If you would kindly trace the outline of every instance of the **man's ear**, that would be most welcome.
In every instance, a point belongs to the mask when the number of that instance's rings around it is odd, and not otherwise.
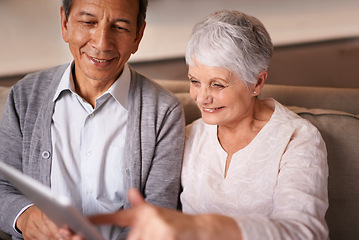
[[[67,28],[68,20],[66,18],[65,13],[62,6],[61,7],[60,9],[61,23],[62,37],[65,42],[68,43],[68,26]]]
[[[268,75],[267,71],[263,71],[259,73],[257,78],[257,82],[253,90],[254,95],[259,95],[259,94],[261,91],[263,87]]]
[[[133,48],[131,52],[132,54],[136,53],[139,47],[140,42],[144,34],[144,32],[146,25],[146,23],[145,20],[141,27],[137,33],[134,44]]]

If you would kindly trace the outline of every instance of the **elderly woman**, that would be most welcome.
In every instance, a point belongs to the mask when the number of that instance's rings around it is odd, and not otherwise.
[[[324,217],[328,206],[327,189],[328,170],[325,144],[318,130],[308,122],[289,110],[273,99],[260,100],[258,96],[267,77],[267,69],[273,52],[273,48],[270,37],[262,23],[255,18],[237,11],[221,11],[212,14],[196,25],[186,50],[186,61],[189,67],[188,77],[191,83],[190,94],[201,110],[202,118],[188,126],[182,174],[183,191],[181,199],[184,214],[179,212],[159,208],[145,203],[140,194],[134,190],[129,191],[129,197],[134,208],[109,215],[95,216],[91,220],[97,224],[109,223],[133,227],[128,239],[274,239],[328,239],[328,231]]]

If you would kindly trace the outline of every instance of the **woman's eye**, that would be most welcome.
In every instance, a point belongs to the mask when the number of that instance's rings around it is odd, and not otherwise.
[[[199,84],[199,81],[195,80],[191,80],[189,81],[193,84]]]
[[[225,87],[221,84],[216,83],[212,85],[215,87],[219,88],[223,88]]]

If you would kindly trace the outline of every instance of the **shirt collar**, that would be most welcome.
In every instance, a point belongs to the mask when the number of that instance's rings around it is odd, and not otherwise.
[[[128,108],[128,97],[131,79],[131,73],[128,64],[126,63],[123,70],[121,74],[111,87],[102,95],[109,93],[112,97],[126,109]],[[58,99],[60,95],[63,91],[68,90],[75,94],[76,94],[75,89],[72,73],[72,70],[74,66],[74,61],[72,61],[67,68],[64,73],[61,79],[58,87],[53,99],[54,103]]]

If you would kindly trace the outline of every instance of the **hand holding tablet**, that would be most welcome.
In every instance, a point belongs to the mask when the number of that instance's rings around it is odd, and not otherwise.
[[[3,162],[0,162],[0,173],[15,187],[30,200],[56,224],[59,228],[66,226],[87,240],[103,240],[103,238],[94,226],[90,223],[88,219],[81,214],[78,210],[73,207],[70,200],[63,196],[53,193],[50,188],[44,185],[7,164]]]

